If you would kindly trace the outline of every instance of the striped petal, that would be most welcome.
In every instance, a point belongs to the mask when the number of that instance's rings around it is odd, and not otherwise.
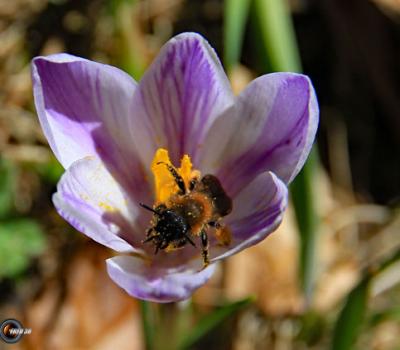
[[[73,163],[63,175],[57,187],[57,191],[53,197],[54,204],[60,215],[74,227],[97,242],[117,251],[134,251],[134,247],[141,250],[142,246],[140,242],[144,236],[145,228],[149,219],[146,213],[139,212],[139,208],[131,204],[124,192],[99,159],[92,157],[87,157]]]
[[[142,184],[145,178],[144,171],[132,141],[132,134],[127,126],[132,115],[132,103],[133,95],[136,89],[136,83],[131,77],[117,68],[65,54],[56,54],[51,56],[35,58],[32,63],[32,70],[35,104],[43,130],[52,149],[58,159],[65,168],[69,167],[73,162],[86,156],[96,156],[102,159],[108,168],[115,173],[118,179],[131,194],[142,201],[146,194],[142,192]]]
[[[189,154],[195,163],[200,149],[208,130],[216,118],[229,106],[233,103],[233,97],[228,80],[214,51],[203,37],[194,33],[187,33],[176,36],[163,47],[158,57],[143,77],[134,97],[135,114],[136,118],[144,123],[144,129],[133,128],[135,141],[141,148],[141,155],[144,162],[152,159],[156,150],[160,148],[168,149],[172,162],[177,165],[184,154]]]
[[[266,171],[271,171],[286,183],[290,183],[302,167],[310,151],[317,129],[319,112],[314,90],[308,77],[299,74],[289,73],[276,73],[263,76],[253,81],[239,96],[234,107],[229,110],[215,122],[204,144],[204,151],[202,155],[202,169],[207,172],[215,173],[223,184],[227,192],[233,197],[258,175]]]

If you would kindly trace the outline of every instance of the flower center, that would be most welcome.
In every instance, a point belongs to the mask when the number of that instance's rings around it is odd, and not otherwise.
[[[171,162],[168,153],[167,149],[160,148],[156,152],[152,162],[151,169],[154,176],[155,188],[155,206],[165,202],[173,195],[180,191],[176,179],[171,171],[171,169],[175,170],[176,172],[182,179],[186,188],[190,188],[190,181],[194,178],[200,179],[200,171],[196,170],[192,170],[192,163],[189,155],[185,154],[182,158],[180,168],[175,168]]]

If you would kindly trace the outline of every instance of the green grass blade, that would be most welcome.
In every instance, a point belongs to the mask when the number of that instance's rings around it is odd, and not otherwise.
[[[374,313],[369,319],[369,323],[371,327],[375,327],[381,323],[389,320],[393,321],[400,322],[400,307],[396,306],[393,307],[393,308],[378,312]]]
[[[335,324],[331,347],[332,350],[348,350],[353,348],[358,336],[361,332],[367,310],[370,285],[374,278],[400,260],[400,249],[377,265],[365,271],[361,280],[352,291],[348,294],[347,299],[343,307]],[[395,318],[399,317],[399,309],[396,308],[391,311],[393,312],[386,315]],[[379,315],[372,321],[379,322]],[[383,317],[381,314],[381,320]]]
[[[354,343],[362,328],[363,321],[366,313],[370,278],[367,277],[362,279],[360,283],[350,292],[343,308],[340,313],[335,325],[331,350],[349,350],[353,348]]]
[[[300,280],[304,294],[305,294],[307,303],[311,300],[315,276],[316,254],[316,243],[317,237],[316,232],[318,223],[318,219],[315,213],[315,206],[313,196],[314,175],[317,164],[317,152],[315,147],[311,152],[308,160],[302,170],[291,185],[292,202],[295,210],[297,223],[300,234]]]
[[[263,40],[263,45],[265,45],[268,53],[268,59],[274,71],[282,71],[301,72],[301,65],[293,27],[290,14],[285,0],[255,0],[255,12],[258,17],[257,20]]]
[[[225,0],[224,5],[224,46],[223,60],[225,67],[228,72],[239,62],[242,48],[245,28],[249,10],[250,2],[252,0]]]

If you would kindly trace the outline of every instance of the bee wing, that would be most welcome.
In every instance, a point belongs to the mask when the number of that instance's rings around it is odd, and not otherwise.
[[[232,201],[230,197],[226,194],[218,178],[209,174],[204,176],[201,180],[201,188],[198,190],[208,195],[212,200],[216,213],[222,217],[228,215],[232,210]]]

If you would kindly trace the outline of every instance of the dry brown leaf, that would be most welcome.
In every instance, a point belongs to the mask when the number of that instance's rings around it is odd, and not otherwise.
[[[118,344],[117,349],[142,349],[142,341],[139,315],[136,301],[116,285],[109,278],[105,268],[105,259],[110,257],[110,251],[90,242],[85,250],[81,252],[71,261],[69,266],[64,297],[60,301],[60,289],[52,283],[48,285],[40,298],[27,308],[26,324],[32,328],[32,335],[26,337],[28,345],[24,348],[57,350],[82,349],[94,350],[101,349],[107,349],[110,344]]]
[[[301,311],[303,303],[298,287],[298,238],[294,222],[293,214],[291,210],[286,213],[282,224],[276,232],[259,244],[242,252],[228,260],[226,271],[226,294],[229,298],[236,299],[242,298],[252,295],[256,295],[258,304],[265,313],[274,315],[289,314],[297,313]]]

